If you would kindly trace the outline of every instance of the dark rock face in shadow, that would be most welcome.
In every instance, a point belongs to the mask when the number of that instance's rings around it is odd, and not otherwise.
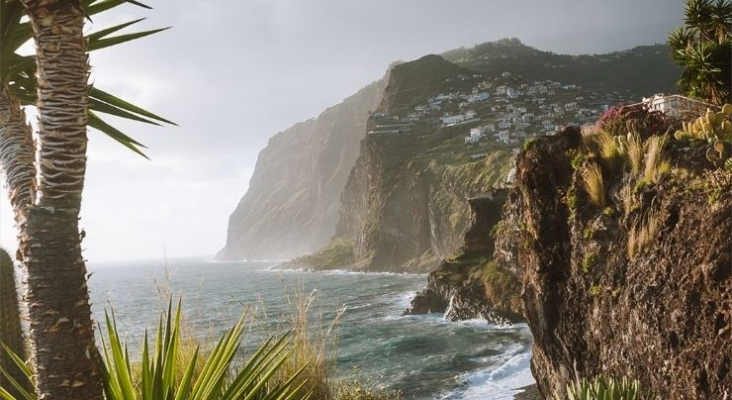
[[[603,164],[604,185],[608,200],[604,208],[589,202],[581,174],[587,163],[602,161],[589,159],[575,170],[571,164],[581,146],[578,132],[568,130],[559,135],[538,140],[518,157],[515,195],[505,207],[523,224],[514,241],[519,250],[518,264],[522,266],[524,311],[535,340],[531,367],[539,389],[544,397],[563,392],[565,385],[579,376],[627,377],[640,380],[642,387],[668,399],[723,399],[732,396],[732,219],[732,178],[729,172],[708,172],[708,164],[699,161],[703,153],[678,142],[670,141],[663,153],[676,165],[692,172],[692,177],[672,172],[656,182],[640,186],[627,170],[614,170]]]
[[[442,261],[438,269],[429,274],[427,288],[415,296],[405,314],[444,313],[446,319],[453,321],[481,318],[498,323],[516,322],[522,320],[520,308],[516,302],[506,302],[506,298],[517,298],[520,293],[517,276],[513,275],[513,293],[494,289],[490,279],[485,279],[478,273],[486,263],[494,262],[495,242],[493,238],[493,232],[496,225],[501,219],[501,211],[507,197],[507,190],[497,190],[468,200],[472,213],[469,227],[464,236],[464,244],[457,255],[452,259]],[[506,269],[504,276],[512,276]]]

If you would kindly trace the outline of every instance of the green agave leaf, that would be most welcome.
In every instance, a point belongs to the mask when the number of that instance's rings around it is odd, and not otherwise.
[[[88,124],[89,126],[102,132],[131,150],[147,159],[149,159],[139,148],[145,148],[145,146],[103,121],[91,111],[89,111],[89,117]]]
[[[102,113],[113,115],[127,119],[145,123],[154,125],[161,126],[159,123],[146,119],[134,114],[94,98],[90,98],[89,101],[90,110],[96,111]]]
[[[32,369],[27,365],[25,361],[20,358],[15,352],[6,345],[0,343],[0,344],[5,352],[11,359],[16,367],[18,367],[24,375],[30,377],[33,373]]]
[[[142,18],[117,25],[106,29],[102,30],[86,35],[86,40],[90,43],[104,37],[144,20],[146,18]]]
[[[18,99],[23,106],[34,105],[37,99],[35,73],[35,55],[21,56],[15,53],[20,46],[32,39],[33,31],[29,22],[21,22],[26,10],[18,0],[0,0],[0,73],[0,84],[4,83],[9,85],[10,93]],[[158,125],[155,121],[175,125],[170,121],[122,100],[115,96],[92,87],[90,91],[90,101],[89,126],[106,134],[135,152],[147,158],[140,149],[141,144],[102,120],[94,111],[140,122]],[[110,37],[113,34],[142,20],[138,19],[95,32],[88,35],[89,51],[93,51],[138,39],[169,29],[163,28]],[[138,1],[128,0],[81,0],[81,4],[87,14],[92,16],[125,4],[129,4],[148,9],[152,8]]]
[[[0,389],[0,398],[4,399],[13,400],[19,400],[17,399],[4,389],[1,386]]]
[[[124,399],[135,400],[135,394],[134,386],[132,382],[129,360],[126,347],[122,345],[118,334],[118,330],[114,318],[114,314],[112,311],[112,320],[105,311],[105,317],[108,329],[111,353],[115,368],[113,371],[118,382]]]
[[[155,355],[155,363],[151,374],[152,384],[151,382],[152,390],[152,394],[149,400],[160,398],[162,398],[162,394],[163,390],[162,385],[163,361],[164,363],[163,354],[163,346],[164,348],[163,337],[164,333],[163,328],[163,319],[162,315],[159,319],[157,335],[156,334]],[[169,308],[170,310],[170,303]]]
[[[190,392],[192,388],[192,379],[198,360],[199,351],[198,347],[197,347],[192,358],[187,366],[186,371],[181,381],[176,395],[175,400],[183,400],[187,399]]]
[[[30,393],[26,391],[24,387],[12,377],[10,373],[4,368],[0,366],[0,375],[4,376],[5,380],[10,383],[11,388],[12,387],[20,394],[21,398],[16,400],[34,400],[34,397]],[[9,396],[10,398],[15,399],[13,396]],[[1,398],[5,399],[4,397],[0,397]]]
[[[20,371],[27,380],[27,382],[31,382],[33,373],[30,367],[11,349],[6,345],[0,342],[0,353],[4,352],[11,360],[13,365]],[[21,398],[14,400],[34,400],[35,396],[27,391],[25,386],[18,382],[12,374],[0,365],[0,374],[16,391],[21,397]],[[15,398],[11,396],[6,392],[11,400]],[[5,397],[0,396],[3,400]]]
[[[140,400],[243,400],[308,400],[312,392],[303,393],[305,382],[297,383],[307,366],[302,367],[284,383],[269,388],[269,381],[293,352],[291,340],[288,333],[276,340],[272,336],[252,355],[242,369],[231,375],[232,362],[238,350],[245,324],[244,316],[227,332],[220,339],[210,353],[198,377],[194,377],[200,354],[197,347],[187,366],[175,365],[181,361],[175,356],[180,338],[182,307],[179,301],[174,315],[170,301],[167,314],[160,316],[155,349],[151,351],[146,333],[143,347],[141,384],[142,388]],[[107,318],[110,346],[103,342],[106,356],[104,370],[109,372],[104,375],[106,400],[138,400],[128,396],[126,377],[130,370],[129,359],[122,349],[113,315]],[[181,366],[186,369],[180,382],[176,384],[173,370],[179,370]],[[154,360],[149,359],[154,352]]]
[[[164,364],[163,375],[163,380],[162,384],[164,389],[162,398],[166,399],[173,394],[175,383],[175,367],[178,362],[177,355],[179,347],[181,305],[179,301],[173,326],[169,326],[170,334],[168,341],[166,341],[167,347]]]
[[[121,5],[127,3],[135,5],[144,8],[149,9],[153,9],[145,4],[140,3],[136,1],[128,0],[104,0],[102,1],[85,1],[86,5],[84,8],[85,12],[90,16],[92,16]]]
[[[102,352],[102,359],[103,361],[100,366],[102,377],[103,388],[105,395],[108,400],[120,400],[124,399],[122,389],[117,375],[114,370],[114,365],[112,359],[111,351],[103,335],[101,336]],[[113,330],[109,323],[109,320],[106,321],[107,327],[107,331]],[[116,330],[109,335],[116,334]]]
[[[88,51],[94,51],[108,47],[113,46],[137,39],[170,29],[169,27],[151,30],[122,35],[104,39],[100,38],[92,41],[89,41],[88,46]]]
[[[142,363],[141,382],[142,389],[141,390],[141,395],[143,399],[152,398],[152,376],[150,368],[149,349],[148,335],[147,330],[144,333],[143,350],[141,362]]]
[[[175,123],[125,101],[115,96],[93,86],[91,86],[90,93],[90,97],[94,98],[119,108],[142,116],[151,119],[161,122],[177,126]]]
[[[226,394],[222,397],[225,399],[251,399],[262,394],[261,392],[271,376],[277,371],[291,354],[294,349],[287,352],[289,341],[289,332],[280,338],[277,342],[270,346],[273,337],[270,338],[250,359],[242,370],[239,371]]]

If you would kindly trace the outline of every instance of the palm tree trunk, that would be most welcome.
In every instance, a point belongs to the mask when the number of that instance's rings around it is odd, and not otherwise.
[[[33,203],[33,196],[36,172],[34,164],[35,158],[35,151],[30,127],[26,121],[26,117],[18,100],[12,97],[6,88],[0,88],[0,164],[4,169],[9,193],[10,201],[15,213],[16,224],[22,229],[24,225],[26,211],[28,206]]]
[[[23,0],[33,27],[36,46],[38,94],[38,179],[35,203],[29,207],[25,230],[20,239],[20,251],[27,271],[30,330],[36,373],[37,394],[41,400],[98,400],[103,398],[99,365],[86,283],[86,268],[81,252],[78,220],[86,166],[88,90],[88,64],[83,33],[84,15],[76,0]]]

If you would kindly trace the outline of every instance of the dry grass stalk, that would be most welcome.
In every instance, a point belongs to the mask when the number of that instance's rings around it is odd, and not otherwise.
[[[593,129],[582,129],[581,134],[582,143],[582,147],[589,153],[596,153],[598,146],[598,141],[596,137],[598,135],[598,131]]]
[[[299,379],[307,381],[306,385],[313,394],[312,399],[330,399],[331,385],[329,377],[335,373],[335,363],[337,344],[337,325],[346,309],[339,309],[332,321],[326,325],[323,323],[324,317],[320,315],[320,323],[312,326],[311,308],[317,300],[316,290],[304,295],[302,283],[299,287],[295,289],[293,294],[286,290],[286,297],[290,311],[283,328],[290,330],[297,344],[292,355],[288,359],[277,379],[285,382],[299,370],[304,367],[305,369]]]
[[[590,201],[594,204],[600,207],[605,207],[606,203],[606,199],[605,186],[601,166],[593,162],[588,164],[586,168],[582,172],[582,177],[586,191],[587,191]]]
[[[656,237],[661,226],[661,220],[659,212],[655,211],[649,211],[644,221],[643,219],[635,224],[634,228],[630,230],[628,241],[628,256],[632,259],[649,245]]]
[[[645,165],[643,177],[646,183],[657,183],[661,176],[671,171],[671,165],[663,159],[662,151],[666,141],[666,137],[652,136],[646,143],[647,149],[645,159]]]
[[[642,142],[639,133],[633,132],[628,135],[627,142],[627,156],[631,169],[632,175],[638,177],[643,165],[644,155],[644,150]]]
[[[613,135],[603,130],[601,130],[596,133],[595,137],[601,158],[609,162],[613,162],[619,155],[619,150],[616,142]]]
[[[633,197],[633,188],[632,188],[629,180],[625,181],[620,191],[620,196],[622,201],[624,214],[626,219],[633,207],[634,200]]]

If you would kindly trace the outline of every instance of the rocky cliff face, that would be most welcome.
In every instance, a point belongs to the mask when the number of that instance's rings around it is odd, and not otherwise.
[[[488,191],[507,174],[510,165],[511,151],[505,148],[497,150],[484,159],[485,153],[476,162],[455,152],[464,150],[463,139],[465,129],[440,128],[433,120],[427,119],[414,123],[409,134],[368,134],[361,143],[361,151],[341,198],[341,211],[335,237],[352,237],[354,242],[355,270],[425,272],[437,268],[440,260],[451,255],[460,247],[470,214],[466,199]],[[392,69],[379,111],[388,114],[403,113],[446,89],[446,81],[457,81],[457,77],[470,72],[451,64],[438,56],[427,56],[418,60],[398,65]],[[470,82],[461,84],[469,87]]]
[[[491,190],[493,184],[500,181],[510,167],[511,151],[498,150],[487,159],[453,166],[442,164],[423,155],[434,143],[435,133],[422,137],[407,135],[370,135],[362,141],[361,155],[350,177],[342,198],[341,218],[336,232],[337,236],[354,238],[355,269],[374,271],[392,271],[425,272],[436,268],[440,260],[453,254],[462,245],[462,236],[468,225],[470,210],[466,199]]]
[[[527,93],[535,82],[547,79],[569,79],[565,82],[552,82],[552,88],[538,86],[557,97],[545,99],[550,103],[578,102],[583,119],[594,106],[632,98],[624,86],[627,80],[652,80],[658,77],[668,85],[655,86],[657,90],[673,87],[673,79],[664,78],[676,70],[667,58],[661,64],[657,56],[666,50],[658,46],[616,54],[597,56],[558,56],[527,47],[517,41],[507,40],[446,54],[455,64],[435,55],[394,66],[385,79],[371,85],[314,120],[298,124],[274,137],[260,155],[248,191],[230,218],[226,248],[218,255],[220,259],[290,258],[322,248],[328,257],[316,257],[309,260],[335,260],[328,268],[350,267],[365,270],[422,272],[436,269],[440,259],[448,258],[460,248],[470,215],[466,199],[489,190],[505,176],[512,163],[511,148],[490,137],[471,148],[463,142],[470,129],[485,124],[496,126],[505,121],[520,125],[546,111],[529,97],[511,100],[498,96],[499,89],[524,87]],[[374,110],[390,115],[399,122],[418,120],[408,131],[392,134],[383,132],[366,135],[378,123],[368,113]],[[445,115],[468,114],[469,109],[477,115],[475,121],[446,128],[438,118]],[[535,123],[525,131],[512,127],[510,135],[523,137],[546,132],[541,124]],[[595,91],[562,89],[564,83],[582,85],[594,79],[601,83]],[[617,75],[614,71],[629,63],[637,73]],[[489,96],[491,100],[468,103],[475,93]],[[570,123],[578,115],[567,113],[555,123]],[[572,80],[582,71],[590,71],[581,80]],[[353,255],[347,254],[347,243],[353,243]],[[337,239],[337,246],[326,245],[330,239]],[[353,260],[353,264],[341,265],[342,260]],[[313,269],[325,266],[306,264]]]
[[[518,264],[522,266],[523,294],[525,313],[534,336],[532,370],[543,396],[563,393],[565,384],[579,377],[607,376],[635,378],[661,398],[722,399],[732,396],[732,237],[732,172],[706,171],[710,165],[704,158],[704,145],[670,141],[663,153],[674,167],[650,180],[596,158],[591,155],[580,165],[578,155],[587,154],[578,131],[567,130],[561,135],[541,139],[519,156],[515,195],[506,207],[507,215],[520,222],[519,233],[512,242],[519,250]],[[601,206],[591,200],[583,175],[593,162],[601,164],[606,200]]]
[[[516,322],[522,320],[522,314],[520,300],[520,284],[516,275],[495,260],[493,256],[495,248],[493,237],[498,231],[502,208],[507,198],[507,189],[502,189],[477,197],[468,200],[472,214],[469,225],[463,239],[463,245],[456,256],[441,262],[437,269],[429,274],[426,289],[417,294],[404,314],[444,313],[446,319],[453,321],[482,318],[492,322]]]
[[[339,104],[325,111],[315,119],[297,124],[291,128],[272,137],[266,148],[260,152],[248,191],[230,217],[226,245],[217,258],[226,260],[247,259],[277,259],[288,258],[313,251],[329,241],[333,235],[338,218],[339,200],[349,174],[359,154],[358,145],[366,133],[366,123],[369,113],[378,107],[386,83],[385,79],[371,84]]]

